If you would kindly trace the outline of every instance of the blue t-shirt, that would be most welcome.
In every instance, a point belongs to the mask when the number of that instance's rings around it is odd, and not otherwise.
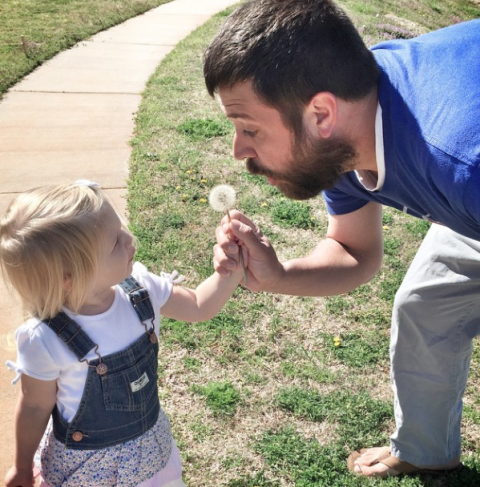
[[[381,71],[378,87],[379,103],[382,109],[382,115],[385,161],[385,182],[380,190],[371,192],[365,189],[354,172],[346,173],[334,188],[323,193],[330,214],[345,214],[359,209],[370,200],[405,211],[412,215],[437,221],[466,236],[480,240],[480,19],[447,27],[412,39],[388,41],[374,46],[372,50]]]

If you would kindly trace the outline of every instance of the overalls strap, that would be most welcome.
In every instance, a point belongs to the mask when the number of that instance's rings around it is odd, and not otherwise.
[[[152,320],[156,317],[149,297],[148,291],[140,285],[136,279],[132,275],[120,283],[120,285],[126,294],[128,294],[133,307],[142,322],[148,320]]]
[[[80,361],[86,356],[89,351],[93,349],[96,345],[74,320],[72,320],[65,312],[59,312],[56,316],[44,321],[52,330],[65,344],[75,355]]]
[[[59,312],[56,316],[44,321],[76,356],[81,361],[96,345],[74,320],[72,320],[65,312]],[[143,322],[147,320],[153,320],[155,316],[148,292],[145,288],[144,289],[132,275],[119,284],[127,295],[128,294],[132,305],[140,319]]]

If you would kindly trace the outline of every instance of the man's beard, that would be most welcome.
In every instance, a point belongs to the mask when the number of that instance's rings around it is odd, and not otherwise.
[[[277,172],[262,168],[251,158],[246,159],[247,170],[253,175],[261,175],[275,179],[277,188],[288,198],[299,200],[303,200],[315,197],[322,191],[333,187],[344,173],[353,169],[357,154],[352,144],[344,139],[324,139],[312,140],[304,136],[296,140],[292,151],[293,155],[288,165],[289,169],[282,172]]]

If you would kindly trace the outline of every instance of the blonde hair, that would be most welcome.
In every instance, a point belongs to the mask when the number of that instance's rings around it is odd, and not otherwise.
[[[65,185],[38,187],[19,195],[11,203],[4,218],[0,222],[0,265],[3,273],[20,297],[27,312],[42,320],[56,315],[64,304],[76,314],[84,302],[90,285],[96,277],[102,236],[102,223],[98,217],[104,204],[108,201],[100,187],[81,183]]]

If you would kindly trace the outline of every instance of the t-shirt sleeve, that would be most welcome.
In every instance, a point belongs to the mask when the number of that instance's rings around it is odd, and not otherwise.
[[[16,332],[17,354],[16,369],[18,373],[22,373],[39,380],[54,380],[58,378],[60,373],[60,368],[57,362],[52,355],[51,350],[49,350],[48,343],[58,339],[50,329],[40,323],[34,325],[30,322],[27,323],[18,328]]]
[[[480,164],[472,173],[468,182],[465,188],[464,198],[463,203],[466,211],[470,214],[472,218],[476,223],[480,225]]]
[[[133,268],[133,276],[143,284],[149,293],[155,308],[160,309],[166,303],[170,296],[173,286],[173,279],[170,279],[168,275],[163,275],[159,276],[149,272],[143,264],[136,262]]]
[[[365,206],[368,202],[366,199],[353,196],[344,192],[336,188],[324,191],[323,195],[328,213],[332,215],[338,215],[347,214],[357,210]]]

